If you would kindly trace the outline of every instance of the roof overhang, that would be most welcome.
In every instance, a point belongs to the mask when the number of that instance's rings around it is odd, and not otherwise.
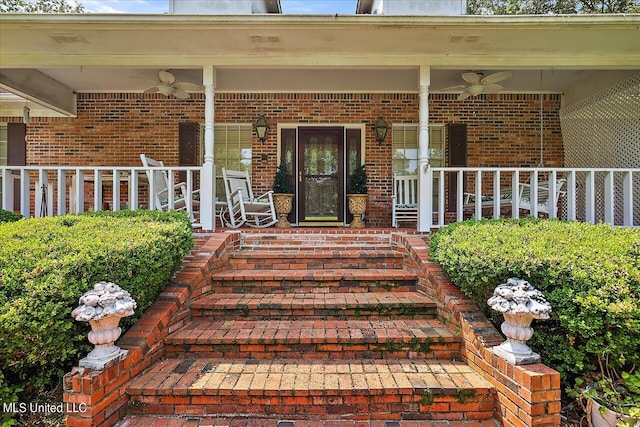
[[[640,15],[471,16],[279,15],[104,15],[96,14],[64,15],[0,14],[0,82],[15,93],[31,94],[28,80],[17,86],[3,76],[25,71],[41,73],[65,86],[66,94],[55,99],[69,99],[77,92],[128,91],[139,92],[152,85],[159,69],[170,69],[185,75],[176,77],[201,83],[202,68],[214,66],[219,70],[217,90],[284,91],[395,91],[417,90],[419,66],[430,66],[432,71],[432,91],[460,83],[460,72],[472,70],[514,70],[513,91],[532,91],[525,85],[540,80],[543,72],[570,81],[578,73],[600,70],[623,75],[640,69]],[[60,104],[53,105],[70,115],[72,110]],[[524,86],[516,86],[520,77]],[[564,91],[560,85],[553,91]]]

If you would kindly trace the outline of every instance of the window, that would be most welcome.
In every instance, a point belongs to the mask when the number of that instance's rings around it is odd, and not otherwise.
[[[252,124],[214,124],[214,162],[216,169],[216,196],[218,200],[222,201],[226,200],[224,185],[222,178],[222,168],[233,170],[237,170],[248,171],[251,175],[252,157]],[[203,159],[204,157],[204,131],[201,131],[202,138],[201,143],[201,151]]]
[[[417,174],[418,164],[418,138],[419,128],[417,124],[404,124],[402,125],[393,125],[392,132],[393,139],[392,146],[393,151],[392,164],[393,174]],[[430,158],[429,162],[432,166],[439,167],[444,166],[444,126],[440,125],[429,125],[429,154]]]

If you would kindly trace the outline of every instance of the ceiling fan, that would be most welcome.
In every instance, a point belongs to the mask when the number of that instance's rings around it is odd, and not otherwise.
[[[449,91],[463,89],[462,93],[458,96],[457,100],[463,100],[469,97],[481,94],[487,94],[498,93],[504,89],[502,85],[496,84],[513,76],[510,71],[501,71],[489,75],[485,77],[484,73],[480,72],[471,72],[463,73],[462,78],[468,83],[463,85],[459,85],[443,89],[443,91]]]
[[[166,70],[161,70],[158,74],[158,85],[151,87],[145,90],[144,93],[162,93],[168,97],[173,96],[178,99],[188,99],[189,95],[187,91],[197,91],[201,90],[201,86],[190,82],[177,82],[175,76],[170,72]]]

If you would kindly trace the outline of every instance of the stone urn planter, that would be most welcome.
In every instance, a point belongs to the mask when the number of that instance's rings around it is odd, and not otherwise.
[[[501,325],[501,330],[507,339],[501,344],[493,348],[493,353],[516,365],[532,364],[540,362],[540,356],[525,344],[533,335],[534,331],[530,326],[533,319],[548,319],[552,308],[541,292],[537,290],[526,281],[518,278],[509,278],[507,282],[496,287],[493,295],[488,301],[488,305],[493,309],[502,313],[505,320]]]
[[[280,164],[277,169],[272,187],[275,209],[278,219],[275,225],[276,228],[290,228],[291,226],[287,218],[292,209],[292,204],[294,196],[294,191],[292,181],[292,177],[285,164]]]
[[[351,228],[365,228],[365,224],[362,220],[362,215],[366,212],[366,208],[368,199],[368,194],[349,194],[347,195],[349,211],[353,216],[353,219],[349,226]]]
[[[78,321],[89,322],[92,330],[88,335],[88,339],[95,347],[86,357],[80,360],[79,366],[101,371],[108,362],[127,353],[115,345],[115,341],[120,337],[121,329],[118,325],[121,318],[133,315],[137,305],[128,292],[111,282],[100,282],[95,285],[93,290],[86,292],[79,300],[80,305],[70,314]]]
[[[616,412],[603,406],[594,399],[590,399],[587,403],[587,416],[589,416],[593,427],[614,427],[618,425],[618,423],[624,422],[631,426],[640,426],[640,420],[636,418],[630,417]]]
[[[289,194],[273,193],[275,209],[278,219],[275,225],[276,228],[290,228],[291,226],[287,218],[292,209],[294,194]]]
[[[349,226],[351,228],[365,228],[365,225],[361,218],[366,211],[368,198],[366,185],[367,177],[364,165],[359,165],[353,172],[349,178],[349,185],[347,193],[348,204],[349,212],[353,215],[353,219]]]

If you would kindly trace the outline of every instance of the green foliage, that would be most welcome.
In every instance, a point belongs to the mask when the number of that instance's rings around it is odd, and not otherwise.
[[[640,0],[469,0],[468,5],[468,10],[469,14],[509,15],[516,14],[568,14],[585,13],[589,14],[598,13],[640,13]]]
[[[285,164],[281,164],[278,168],[274,181],[272,188],[274,193],[281,194],[293,194],[293,189],[291,183],[291,176],[289,173]]]
[[[0,13],[82,13],[86,12],[83,5],[79,2],[75,1],[59,0],[0,0]]]
[[[367,187],[366,185],[367,177],[364,164],[360,164],[354,171],[350,177],[349,187],[347,193],[350,194],[367,194]]]
[[[8,222],[14,222],[19,220],[23,218],[23,216],[19,214],[16,214],[10,211],[0,209],[0,224]]]
[[[120,322],[124,329],[130,326],[154,300],[170,280],[174,271],[179,267],[183,257],[194,244],[190,220],[185,213],[148,211],[120,211],[31,219],[0,225],[0,345],[0,371],[5,380],[0,389],[6,386],[15,392],[17,387],[31,386],[36,387],[57,383],[65,372],[92,347],[87,341],[88,325],[72,320],[70,313],[78,304],[78,298],[96,283],[103,280],[115,282],[130,293],[138,305],[135,315]]]
[[[510,277],[518,277],[526,280],[543,292],[553,308],[552,320],[537,323],[534,338],[528,343],[543,356],[543,361],[559,371],[565,380],[572,380],[596,369],[600,356],[608,359],[612,368],[620,372],[640,363],[640,274],[640,230],[615,228],[604,224],[594,225],[584,223],[529,218],[520,220],[490,220],[464,222],[445,227],[431,237],[431,255],[442,266],[443,270],[465,293],[473,298],[491,317],[486,302],[495,287]]]

